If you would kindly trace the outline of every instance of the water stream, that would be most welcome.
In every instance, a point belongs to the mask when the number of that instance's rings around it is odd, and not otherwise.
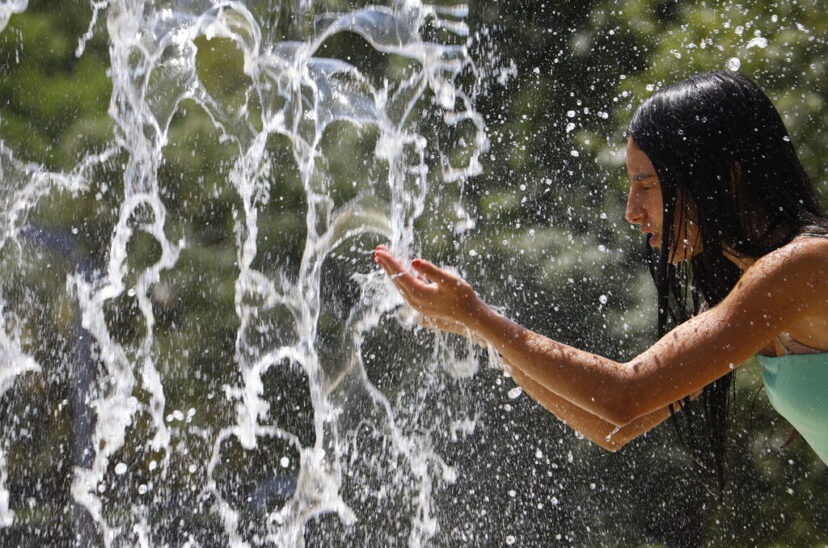
[[[485,127],[475,108],[475,66],[469,54],[465,6],[435,6],[407,0],[340,13],[326,7],[299,4],[293,14],[275,4],[196,0],[151,3],[140,0],[95,1],[88,33],[78,39],[78,57],[104,19],[109,43],[111,94],[109,110],[115,133],[107,149],[87,156],[70,172],[52,172],[42,166],[21,162],[6,148],[0,149],[3,177],[1,246],[8,265],[32,262],[31,254],[62,254],[72,264],[63,281],[65,306],[76,307],[76,325],[51,364],[40,363],[24,349],[36,345],[27,306],[7,307],[10,297],[0,293],[0,397],[20,374],[55,375],[54,367],[78,378],[72,402],[75,448],[70,454],[72,503],[84,509],[87,526],[76,529],[77,542],[156,544],[168,526],[178,529],[170,542],[205,542],[205,531],[232,544],[303,545],[309,521],[336,519],[328,532],[357,527],[363,539],[399,539],[417,547],[428,541],[439,528],[431,494],[456,475],[433,446],[428,432],[416,427],[416,408],[401,407],[368,379],[362,347],[386,314],[403,310],[388,282],[368,265],[371,246],[383,242],[406,257],[414,249],[413,229],[435,180],[456,186],[479,171],[479,156],[487,150]],[[225,186],[235,194],[233,307],[237,326],[232,348],[233,379],[189,398],[194,405],[185,411],[169,407],[171,357],[159,342],[159,303],[192,245],[164,204],[171,191],[161,175],[170,143],[170,130],[185,101],[206,113],[227,155]],[[111,228],[101,240],[106,263],[94,265],[75,256],[72,235],[55,235],[28,223],[29,214],[51,195],[75,197],[118,192]],[[280,193],[278,171],[297,172],[306,205],[303,249],[298,266],[268,262],[261,257],[260,216]],[[374,141],[366,187],[349,200],[336,199],[334,175],[326,169],[325,136],[330,127]],[[199,39],[233,45],[247,86],[236,104],[211,94],[198,72]],[[398,78],[373,78],[353,62],[324,56],[323,44],[345,33],[356,34],[377,53],[406,60]],[[325,293],[333,275],[324,268],[337,252],[348,257],[353,271],[345,283],[355,293],[348,306],[329,311]],[[273,383],[295,383],[289,390],[305,393],[311,406],[301,432],[285,422],[292,408],[280,409]],[[24,434],[11,428],[0,447],[0,526],[11,526],[18,517],[9,504],[4,450],[23,442]],[[421,125],[435,120],[465,136],[462,162],[452,158],[445,143],[430,142]],[[240,493],[248,459],[259,459],[267,470],[254,492]],[[115,331],[112,309],[132,309],[131,328],[138,334],[128,340]],[[198,403],[222,398],[232,420],[211,422]],[[132,258],[136,237],[154,249],[151,260],[137,266]],[[95,170],[118,162],[122,179],[101,185]],[[172,523],[163,516],[170,505],[189,505],[188,518]],[[290,154],[291,165],[279,165],[272,156],[274,136]],[[323,349],[320,320],[339,336],[334,349]],[[293,17],[290,38],[273,31],[274,17]],[[3,4],[0,23],[26,8],[26,1]],[[447,37],[446,43],[423,37],[425,32]],[[465,374],[477,367],[471,354]],[[458,219],[467,222],[458,201]]]
[[[493,356],[462,337],[424,330],[370,258],[373,247],[385,244],[405,260],[421,255],[462,273],[488,303],[525,326],[571,345],[625,361],[654,341],[655,297],[638,231],[624,220],[623,128],[634,108],[650,93],[697,70],[738,69],[755,79],[777,105],[820,196],[825,199],[826,20],[820,0],[693,2],[476,2],[466,5],[423,0],[97,0],[69,2],[0,0],[0,546],[274,546],[823,545],[827,539],[828,474],[806,444],[781,447],[789,430],[765,400],[756,368],[737,368],[728,488],[722,501],[709,497],[669,425],[659,426],[612,454],[581,438],[517,387]]]

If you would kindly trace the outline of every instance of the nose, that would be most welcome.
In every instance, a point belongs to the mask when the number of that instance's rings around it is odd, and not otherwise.
[[[643,206],[639,197],[634,189],[630,189],[625,211],[625,219],[632,224],[642,224],[646,216],[646,210]]]

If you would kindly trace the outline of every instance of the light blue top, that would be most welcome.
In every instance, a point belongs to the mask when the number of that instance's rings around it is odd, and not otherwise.
[[[775,409],[798,431],[824,463],[828,464],[828,353],[784,355],[779,357],[757,356],[768,399]]]
[[[768,399],[776,410],[789,421],[809,444],[824,463],[828,464],[828,353],[792,354],[779,337],[779,343],[790,353],[777,357],[757,356]],[[800,236],[806,236],[828,238],[826,234],[804,233]]]

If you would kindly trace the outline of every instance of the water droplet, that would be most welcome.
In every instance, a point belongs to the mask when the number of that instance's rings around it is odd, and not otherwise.
[[[515,387],[510,390],[507,394],[510,399],[514,399],[518,398],[521,394],[523,390],[519,387]]]
[[[758,36],[751,39],[746,45],[746,49],[749,49],[755,47],[762,49],[767,48],[768,42],[766,38]]]
[[[733,57],[728,60],[726,64],[727,69],[731,71],[737,71],[740,69],[741,63],[740,59],[737,57]]]
[[[126,464],[122,462],[121,462],[116,465],[114,470],[117,475],[122,475],[126,473],[128,468]]]
[[[290,459],[286,456],[284,456],[280,459],[280,463],[281,467],[286,468],[290,465]]]
[[[602,305],[606,305],[608,301],[608,299],[607,295],[603,294],[599,296],[599,301]]]
[[[516,538],[512,535],[508,535],[505,540],[506,544],[508,545],[512,545],[516,542]]]

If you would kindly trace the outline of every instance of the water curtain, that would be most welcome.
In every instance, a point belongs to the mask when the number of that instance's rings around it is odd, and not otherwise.
[[[71,339],[55,346],[65,349],[46,363],[33,357],[40,336],[19,300],[26,289],[6,283],[0,298],[0,398],[20,379],[53,374],[54,367],[73,377],[71,449],[71,504],[82,507],[87,525],[77,527],[77,537],[106,544],[199,541],[199,532],[218,531],[231,544],[303,545],[308,522],[334,519],[331,531],[363,528],[362,539],[386,539],[402,534],[410,545],[424,544],[442,526],[434,513],[432,493],[456,474],[432,446],[428,434],[410,427],[418,409],[403,408],[370,380],[364,367],[366,337],[378,337],[378,325],[391,314],[410,322],[385,277],[359,265],[370,261],[370,244],[384,243],[405,257],[417,250],[414,227],[435,184],[459,185],[480,171],[479,158],[488,148],[483,120],[475,110],[475,65],[470,55],[465,6],[433,6],[410,0],[345,10],[324,5],[192,0],[169,2],[115,0],[93,3],[89,32],[77,38],[80,57],[104,19],[109,49],[112,92],[108,111],[115,128],[108,148],[84,155],[72,171],[56,172],[22,160],[0,143],[2,229],[0,245],[8,265],[30,263],[32,254],[58,255],[71,264],[60,296],[75,313]],[[196,427],[197,404],[187,410],[170,409],[167,398],[175,380],[158,338],[159,301],[192,245],[164,205],[172,184],[161,176],[170,144],[170,130],[185,104],[203,109],[231,158],[223,185],[235,194],[233,307],[237,325],[232,353],[234,377],[203,398],[223,398],[233,409],[231,421]],[[119,192],[111,226],[100,242],[106,260],[99,265],[82,254],[71,235],[31,224],[31,214],[45,198]],[[260,216],[280,194],[278,171],[297,172],[306,205],[303,247],[298,266],[269,262],[261,256]],[[368,187],[347,200],[338,200],[323,143],[332,126],[374,139]],[[199,69],[199,46],[221,42],[239,51],[246,87],[240,102],[225,101],[205,85]],[[328,315],[336,320],[334,350],[321,349],[320,318],[326,305],[326,262],[339,251],[351,257],[348,287],[357,289],[349,307]],[[397,78],[364,75],[357,61],[326,57],[323,46],[340,35],[357,35],[378,54],[406,61]],[[304,386],[311,405],[312,435],[300,434],[284,419],[292,410],[281,407],[267,375],[278,368]],[[19,517],[10,505],[4,451],[22,442],[24,425],[6,430],[0,450],[0,527],[11,527]],[[246,479],[227,470],[246,454],[270,463],[271,476],[240,498],[237,487]],[[422,127],[438,119],[445,128],[462,128],[462,162]],[[120,335],[108,312],[115,302],[134,309],[133,338]],[[137,269],[130,261],[137,237],[150,240],[153,260]],[[193,505],[193,520],[165,523],[166,507],[180,503]],[[271,151],[274,138],[287,145],[291,165],[279,165]],[[0,24],[27,8],[25,0],[0,6]],[[99,182],[101,169],[115,165],[120,181]],[[252,524],[249,508],[258,504],[265,522]],[[458,201],[457,216],[462,224],[470,221]],[[183,461],[193,476],[182,481]],[[386,508],[384,517],[365,508]]]

